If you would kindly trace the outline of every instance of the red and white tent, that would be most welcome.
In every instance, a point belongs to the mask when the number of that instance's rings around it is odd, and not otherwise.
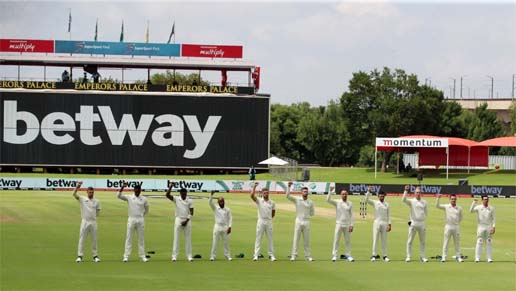
[[[471,166],[488,167],[488,147],[485,145],[481,145],[477,142],[462,138],[448,137],[442,137],[423,135],[414,135],[412,136],[406,136],[398,138],[376,138],[375,163],[375,178],[377,171],[376,163],[377,159],[377,151],[400,151],[404,148],[408,150],[415,150],[419,152],[419,165],[428,166],[434,166],[437,168],[442,165],[446,165],[446,177],[448,178],[448,172],[449,166],[468,166],[468,172]]]

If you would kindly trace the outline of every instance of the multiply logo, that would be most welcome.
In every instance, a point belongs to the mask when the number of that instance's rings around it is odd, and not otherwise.
[[[153,121],[161,126],[152,131],[151,139],[154,144],[161,147],[170,146],[184,147],[185,124],[195,144],[194,148],[185,150],[183,157],[189,159],[196,159],[202,157],[215,133],[222,116],[209,116],[203,130],[196,115],[181,115],[165,114],[157,116],[153,114],[142,114],[136,122],[133,114],[123,114],[120,120],[116,121],[110,106],[98,106],[80,105],[79,112],[71,114],[64,112],[50,112],[40,120],[35,114],[28,111],[18,111],[18,101],[4,100],[3,141],[12,144],[29,144],[36,140],[40,134],[49,144],[62,145],[72,143],[76,139],[68,132],[76,132],[78,122],[80,140],[84,145],[91,146],[98,145],[104,142],[99,134],[94,131],[94,123],[101,123],[112,145],[123,145],[127,134],[132,146],[142,146],[146,139]],[[21,134],[17,127],[24,122],[26,130]]]
[[[35,45],[26,41],[12,41],[9,46],[9,49],[20,50],[27,52],[29,51],[34,52],[35,46]]]
[[[205,49],[201,49],[200,54],[203,55],[214,57],[223,57],[224,55],[224,50],[222,49],[211,48],[207,48]]]

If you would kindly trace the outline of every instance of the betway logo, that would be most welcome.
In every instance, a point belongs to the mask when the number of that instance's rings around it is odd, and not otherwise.
[[[419,186],[415,185],[411,185],[410,188],[410,192],[414,192],[416,187],[420,187],[422,193],[427,193],[440,194],[442,189],[442,187],[440,186],[435,186],[423,185]]]
[[[351,193],[363,193],[367,192],[369,185],[363,184],[349,184],[349,188]],[[371,185],[373,188],[373,193],[377,193],[381,190],[381,186],[377,185]]]
[[[502,191],[502,187],[498,187],[482,186],[471,186],[471,194],[493,194],[500,195]]]
[[[180,181],[167,180],[167,184],[169,188],[171,184],[173,188],[181,188],[197,190],[201,190],[204,183],[203,182],[187,181],[182,180]]]
[[[183,115],[181,119],[178,115],[166,114],[156,116],[152,114],[142,114],[137,124],[132,114],[124,114],[118,124],[114,117],[110,106],[85,106],[81,105],[79,112],[75,114],[75,118],[64,112],[51,112],[40,121],[33,113],[26,111],[17,111],[17,101],[4,101],[4,131],[3,140],[8,143],[15,144],[27,144],[32,142],[41,134],[44,139],[51,144],[60,145],[69,144],[75,140],[68,132],[76,132],[76,122],[79,122],[80,141],[86,145],[97,145],[103,143],[102,137],[93,133],[94,123],[102,122],[112,145],[122,145],[127,134],[132,146],[141,146],[145,141],[151,125],[154,121],[163,126],[155,129],[151,135],[152,142],[158,146],[184,146],[184,124],[186,124],[195,144],[195,148],[185,150],[183,157],[190,159],[200,158],[205,152],[222,117],[218,116],[209,116],[203,130],[196,115]],[[19,136],[17,126],[19,122],[25,122],[27,130]],[[96,107],[99,113],[93,112]]]
[[[19,187],[21,186],[22,180],[11,179],[7,179],[1,178],[0,181],[0,187]]]

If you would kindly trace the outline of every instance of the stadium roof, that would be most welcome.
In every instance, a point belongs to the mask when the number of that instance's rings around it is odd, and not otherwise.
[[[47,66],[68,67],[72,66],[77,67],[86,65],[90,66],[95,65],[101,68],[127,68],[158,69],[195,70],[210,70],[245,71],[250,72],[257,66],[251,63],[237,60],[204,59],[196,58],[174,57],[169,58],[163,57],[157,57],[153,58],[145,57],[116,57],[112,56],[106,57],[102,56],[54,55],[0,55],[0,65],[31,66]]]

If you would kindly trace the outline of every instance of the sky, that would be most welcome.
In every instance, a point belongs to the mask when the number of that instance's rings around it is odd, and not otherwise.
[[[124,41],[145,42],[146,25],[149,20],[149,43],[166,43],[175,21],[175,43],[226,45],[243,45],[244,60],[261,66],[261,93],[271,94],[272,103],[288,104],[307,101],[314,106],[326,105],[332,100],[336,100],[347,90],[352,74],[361,71],[368,72],[385,67],[403,69],[408,73],[417,75],[421,83],[426,83],[444,92],[447,97],[452,97],[455,78],[455,97],[460,99],[460,81],[462,77],[463,98],[487,98],[494,79],[494,98],[511,98],[516,64],[516,0],[508,1],[429,1],[300,1],[226,1],[108,2],[76,1],[60,2],[0,1],[0,38],[82,40],[93,40],[96,19],[99,23],[98,41],[119,41],[122,20],[124,20]],[[42,68],[21,68],[21,75],[26,78],[37,78],[42,76]],[[0,79],[17,78],[17,68],[0,66]],[[228,74],[228,81],[236,84],[247,81],[247,76]],[[125,79],[145,79],[145,72],[125,72]],[[220,81],[220,76],[203,73],[202,77],[214,82]],[[111,75],[120,79],[120,71],[101,71],[102,76]],[[72,16],[72,35],[67,32],[69,11]],[[47,70],[48,75],[60,76],[60,70]]]

